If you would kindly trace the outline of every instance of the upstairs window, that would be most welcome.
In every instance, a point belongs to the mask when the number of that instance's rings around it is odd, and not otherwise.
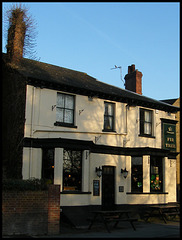
[[[114,106],[116,106],[112,103],[105,102],[104,105],[105,105],[104,120],[104,131],[114,131]]]
[[[148,136],[152,136],[153,124],[153,112],[149,110],[141,109],[140,110],[140,135]]]
[[[56,112],[56,121],[55,125],[61,125],[65,126],[74,125],[74,97],[73,95],[69,95],[60,93],[57,93],[57,97]]]

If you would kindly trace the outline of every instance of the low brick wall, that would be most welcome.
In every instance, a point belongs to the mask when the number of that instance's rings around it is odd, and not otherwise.
[[[3,191],[2,196],[2,220],[3,226],[2,231],[3,235],[40,235],[55,234],[59,234],[60,210],[60,185],[50,185],[47,191]]]
[[[58,234],[60,230],[60,185],[51,185],[49,186],[48,197],[48,234]]]

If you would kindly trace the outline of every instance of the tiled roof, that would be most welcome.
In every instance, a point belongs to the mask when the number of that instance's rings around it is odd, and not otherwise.
[[[165,103],[169,103],[167,104],[173,105],[177,99],[178,98],[172,99],[159,100]]]
[[[57,90],[75,93],[88,96],[94,96],[99,97],[105,99],[111,100],[128,103],[130,105],[135,105],[157,109],[172,112],[178,111],[179,108],[163,102],[135,93],[131,91],[120,88],[101,82],[85,73],[61,67],[38,61],[23,58],[18,65],[12,65],[11,67],[15,69],[24,76],[25,76],[29,84],[37,86],[49,88]],[[3,54],[3,59],[6,63],[6,54]]]

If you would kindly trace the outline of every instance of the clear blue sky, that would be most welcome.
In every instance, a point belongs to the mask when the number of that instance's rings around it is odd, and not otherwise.
[[[122,73],[123,79],[127,72],[129,65],[134,64],[136,68],[143,73],[142,84],[142,89],[143,95],[159,100],[179,97],[179,31],[179,14],[180,2],[152,2],[140,3],[108,2],[104,3],[92,2],[81,3],[45,2],[28,2],[23,3],[37,23],[38,34],[37,39],[36,56],[40,61],[75,70],[84,72],[100,81],[120,87],[125,88],[120,77],[120,69],[110,70],[116,65],[122,67]],[[3,18],[6,10],[13,4],[10,2],[3,2],[2,8]],[[6,53],[6,43],[3,37],[2,51]]]

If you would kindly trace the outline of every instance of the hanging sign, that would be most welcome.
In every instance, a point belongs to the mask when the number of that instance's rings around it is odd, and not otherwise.
[[[173,152],[176,151],[176,126],[175,124],[167,123],[163,123],[163,148],[166,149],[173,151]]]

